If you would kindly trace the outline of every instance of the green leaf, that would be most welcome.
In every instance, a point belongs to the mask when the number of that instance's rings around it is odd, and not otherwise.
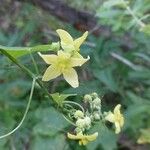
[[[55,94],[51,94],[51,95],[53,99],[58,105],[59,106],[63,107],[62,106],[63,102],[66,98],[70,96],[74,96],[78,94],[65,94],[53,93]]]
[[[117,135],[113,132],[107,128],[101,123],[100,124],[96,124],[92,130],[91,131],[92,133],[97,132],[99,133],[98,137],[95,141],[91,142],[87,145],[87,150],[96,150],[94,149],[99,148],[99,146],[101,146],[103,150],[112,150],[116,149],[117,145]]]
[[[36,114],[36,119],[38,119],[38,122],[34,128],[34,135],[39,135],[50,136],[54,136],[57,132],[61,131],[66,127],[68,126],[68,123],[59,112],[54,109],[55,108],[49,107],[51,108],[47,108],[43,109],[41,108],[37,110],[35,116]]]
[[[143,122],[144,124],[146,123],[145,116],[147,116],[147,120],[148,120],[148,116],[150,116],[150,103],[146,102],[148,103],[143,103],[145,102],[138,104],[133,104],[129,106],[128,107],[125,114],[125,124],[124,128],[128,128],[133,130],[133,131],[137,132],[137,128],[138,130],[142,125],[143,127]],[[145,122],[142,121],[145,120]]]
[[[150,56],[147,56],[149,55],[145,53],[144,55],[144,53],[136,52],[135,51],[134,55],[139,57],[148,62],[149,64],[150,62]]]
[[[7,53],[8,53],[15,58],[16,58],[26,55],[30,54],[31,51],[31,53],[36,52],[47,51],[52,50],[50,51],[55,51],[59,50],[60,46],[59,42],[54,43],[45,45],[39,45],[32,47],[8,47],[0,45],[0,51],[1,49],[7,51]]]
[[[127,91],[126,93],[128,98],[130,99],[132,103],[137,104],[142,104],[144,99],[141,97],[137,95],[130,91]]]
[[[45,137],[36,136],[32,142],[31,145],[31,149],[34,150],[67,150],[68,148],[68,146],[65,140],[65,136],[62,134],[60,134],[54,137],[49,138]]]
[[[145,34],[150,35],[150,24],[148,24],[146,25],[139,30],[145,33]]]
[[[150,128],[146,129],[141,129],[141,134],[137,142],[140,144],[149,143],[150,143]]]
[[[114,6],[120,6],[124,8],[125,6],[126,5],[130,2],[126,1],[124,2],[120,0],[109,0],[105,2],[104,1],[103,7],[107,9],[108,9]]]
[[[118,86],[113,76],[112,70],[113,72],[112,68],[106,68],[102,70],[95,70],[94,72],[94,76],[108,87],[111,91],[116,92],[118,90]]]

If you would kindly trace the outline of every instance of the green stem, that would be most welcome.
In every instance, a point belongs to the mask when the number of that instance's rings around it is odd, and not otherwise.
[[[65,104],[65,103],[69,104],[73,104],[79,107],[80,107],[83,112],[84,113],[85,113],[84,108],[79,104],[75,102],[71,101],[66,101],[62,102]]]
[[[32,54],[31,50],[29,51],[31,59],[33,63],[36,73],[37,74],[39,74],[39,70],[37,66],[36,62]]]
[[[49,98],[51,98],[49,92],[47,90],[44,86],[42,82],[36,77],[34,73],[33,73],[27,68],[18,62],[17,60],[4,50],[2,49],[0,49],[0,50],[2,53],[3,54],[6,56],[14,63],[19,67],[23,70],[21,71],[23,71],[28,74],[31,78],[36,78],[36,81],[43,90],[45,93],[46,94],[47,94]]]
[[[35,85],[36,78],[33,78],[31,89],[29,98],[27,106],[22,119],[18,125],[18,126],[8,133],[1,136],[0,135],[0,139],[7,137],[14,133],[14,132],[20,128],[24,121],[26,117],[29,110],[32,98]]]
[[[18,62],[17,60],[4,50],[2,49],[0,49],[0,50],[2,53],[3,54],[6,56],[14,63],[19,67],[30,76],[30,77],[35,78],[35,75],[27,68]]]
[[[70,120],[64,115],[63,114],[64,119],[74,126],[76,126],[76,124]]]

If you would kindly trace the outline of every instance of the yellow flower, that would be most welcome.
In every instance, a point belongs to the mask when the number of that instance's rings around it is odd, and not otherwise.
[[[93,133],[95,134],[88,135],[84,135],[81,133],[77,133],[79,134],[75,135],[68,133],[67,135],[69,139],[78,140],[79,140],[79,145],[84,145],[88,144],[88,142],[94,141],[97,137],[98,136],[98,132]]]
[[[61,42],[61,47],[65,50],[63,51],[70,52],[75,52],[75,55],[80,56],[80,54],[78,53],[80,49],[81,44],[84,42],[88,35],[88,31],[87,31],[80,37],[74,40],[73,39],[69,33],[64,30],[60,29],[56,30],[56,31],[58,34],[60,38]]]
[[[138,140],[137,141],[138,144],[147,144],[145,143],[149,144],[148,143],[150,144],[150,128],[146,128],[148,129],[141,129],[141,134]]]
[[[106,115],[105,119],[115,124],[116,129],[115,132],[117,135],[121,130],[122,125],[123,127],[124,122],[124,118],[122,114],[120,112],[121,105],[119,103],[114,109],[114,113],[110,112],[108,112],[107,117]]]
[[[75,88],[79,86],[78,77],[77,73],[73,67],[80,66],[84,64],[88,59],[89,61],[89,56],[87,59],[81,58],[74,58],[68,53],[66,53],[61,50],[57,52],[57,55],[52,54],[50,55],[44,55],[40,53],[39,54],[43,59],[46,63],[50,65],[45,72],[42,79],[44,81],[48,81],[57,77],[63,74],[64,79],[73,87]]]

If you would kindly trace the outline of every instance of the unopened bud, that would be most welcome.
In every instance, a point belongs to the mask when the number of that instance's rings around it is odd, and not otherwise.
[[[90,126],[91,124],[91,118],[90,117],[86,117],[84,118],[85,126]]]
[[[94,98],[97,98],[98,96],[99,95],[95,92],[94,92],[90,95]]]
[[[101,104],[101,99],[97,97],[97,98],[94,99],[93,102],[95,105],[100,106]]]
[[[82,129],[78,127],[74,129],[76,130],[75,131],[77,134],[83,132],[85,130],[83,129]]]
[[[88,94],[87,93],[84,97],[84,101],[87,102],[91,102],[92,101],[92,97]]]
[[[79,110],[78,110],[74,113],[74,117],[77,118],[83,118],[84,116],[83,112]]]
[[[85,127],[85,123],[84,119],[78,119],[76,122],[77,127],[82,129],[83,128]]]
[[[94,113],[94,119],[96,120],[100,120],[100,116],[99,113]]]

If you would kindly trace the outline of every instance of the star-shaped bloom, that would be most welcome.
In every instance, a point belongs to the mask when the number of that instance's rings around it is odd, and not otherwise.
[[[58,34],[60,38],[61,42],[61,46],[64,50],[64,51],[72,53],[74,53],[74,56],[79,56],[80,58],[80,54],[78,53],[80,49],[81,44],[84,42],[88,35],[88,31],[87,31],[80,37],[74,40],[70,34],[64,30],[60,29],[56,30],[56,31]]]
[[[114,113],[110,112],[109,111],[105,118],[107,121],[114,123],[116,128],[115,133],[118,134],[121,130],[121,129],[124,124],[124,118],[120,111],[121,106],[119,103],[114,109]]]
[[[89,57],[86,59],[82,58],[78,58],[70,57],[72,56],[68,53],[66,53],[61,50],[60,49],[57,53],[57,55],[52,54],[48,55],[43,54],[39,53],[39,54],[48,65],[50,65],[46,70],[43,76],[42,80],[44,81],[48,81],[57,77],[61,75],[62,74],[64,78],[71,86],[75,88],[79,86],[78,77],[77,73],[73,67],[80,66],[82,66],[88,59],[89,61]]]
[[[97,138],[98,134],[98,132],[93,133],[95,134],[87,135],[83,135],[83,133],[79,133],[76,135],[71,134],[69,133],[67,134],[68,138],[74,140],[78,140],[79,141],[79,145],[85,145],[92,141],[93,141]]]

